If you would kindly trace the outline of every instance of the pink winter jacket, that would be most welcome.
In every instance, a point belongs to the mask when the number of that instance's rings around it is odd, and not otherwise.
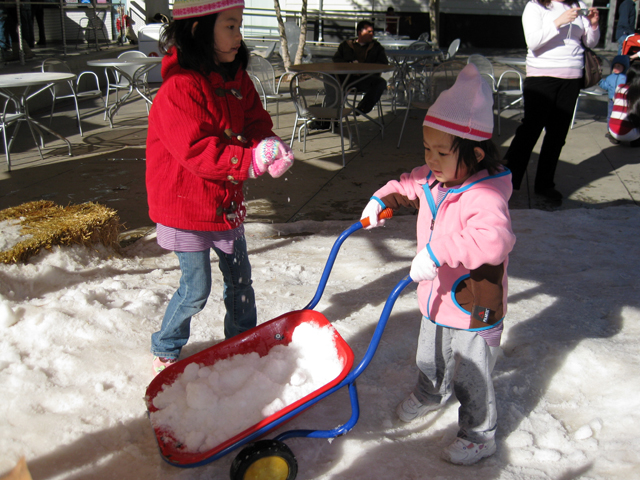
[[[460,329],[477,330],[488,329],[502,321],[507,311],[507,271],[508,255],[515,243],[508,207],[508,200],[512,192],[511,173],[506,169],[491,176],[486,169],[473,175],[459,187],[450,189],[439,205],[435,205],[435,199],[429,187],[436,180],[429,168],[424,165],[400,176],[399,181],[391,181],[375,193],[374,197],[393,209],[403,206],[412,206],[419,209],[417,225],[417,251],[427,248],[432,259],[438,268],[436,278],[432,281],[422,281],[418,287],[418,299],[421,313],[436,324]]]

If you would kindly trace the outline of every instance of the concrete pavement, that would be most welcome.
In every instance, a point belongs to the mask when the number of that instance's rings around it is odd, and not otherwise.
[[[62,205],[90,201],[101,203],[117,210],[126,230],[145,229],[154,226],[148,217],[144,178],[147,117],[143,101],[137,98],[119,110],[112,130],[104,119],[100,99],[82,102],[84,137],[79,136],[71,103],[61,104],[54,115],[53,128],[68,138],[72,144],[73,156],[67,156],[65,144],[54,137],[45,137],[44,160],[40,159],[28,129],[24,124],[12,149],[12,171],[7,173],[3,155],[0,170],[0,209],[39,199],[48,199]],[[292,169],[278,180],[266,176],[246,183],[248,221],[281,223],[302,220],[356,220],[373,192],[381,185],[423,162],[421,127],[424,110],[411,110],[400,149],[396,148],[404,113],[402,106],[395,115],[388,106],[384,108],[385,134],[381,137],[379,129],[370,122],[359,122],[363,157],[357,149],[347,151],[347,166],[342,168],[339,136],[328,132],[314,132],[308,137],[306,154],[297,140],[293,146],[297,161]],[[640,204],[640,149],[610,144],[606,137],[606,101],[599,99],[583,99],[575,123],[568,136],[556,175],[557,188],[566,196],[561,206],[553,205],[534,195],[532,186],[540,143],[536,147],[529,166],[528,184],[514,193],[510,204],[513,209],[529,208],[550,209],[595,208],[620,204]],[[504,155],[520,119],[520,110],[503,112],[501,136],[494,135],[494,140]],[[286,101],[280,103],[280,127],[275,132],[288,142],[294,117],[292,102]],[[48,122],[47,110],[43,109],[34,116]],[[275,104],[268,108],[275,115]]]

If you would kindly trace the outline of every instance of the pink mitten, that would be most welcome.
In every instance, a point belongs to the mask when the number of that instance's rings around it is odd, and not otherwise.
[[[294,163],[294,155],[292,151],[288,145],[281,141],[278,146],[279,153],[277,158],[268,168],[268,172],[273,178],[277,178],[284,174]]]
[[[278,157],[280,148],[279,145],[283,143],[279,138],[274,136],[275,137],[268,137],[259,142],[257,146],[253,149],[252,156],[252,164],[250,170],[250,176],[254,178],[264,174],[269,166],[275,162]]]

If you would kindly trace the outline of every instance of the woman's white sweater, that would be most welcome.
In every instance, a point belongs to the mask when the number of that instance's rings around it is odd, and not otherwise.
[[[528,77],[545,76],[570,79],[582,77],[584,65],[583,55],[584,51],[583,44],[590,48],[594,47],[598,43],[600,36],[599,29],[592,29],[589,20],[585,17],[579,16],[574,22],[563,25],[557,28],[554,22],[562,13],[572,7],[559,1],[552,1],[549,8],[545,8],[535,0],[531,0],[526,5],[523,13],[522,20],[528,51],[526,62],[527,67],[526,72]],[[581,8],[587,8],[583,2],[579,2]]]

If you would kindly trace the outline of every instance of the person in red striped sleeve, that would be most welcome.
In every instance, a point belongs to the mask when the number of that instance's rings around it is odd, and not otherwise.
[[[640,146],[640,63],[635,62],[630,66],[626,76],[626,82],[617,86],[615,92],[613,102],[613,107],[609,121],[609,132],[612,139],[619,143],[624,142],[634,147]]]

